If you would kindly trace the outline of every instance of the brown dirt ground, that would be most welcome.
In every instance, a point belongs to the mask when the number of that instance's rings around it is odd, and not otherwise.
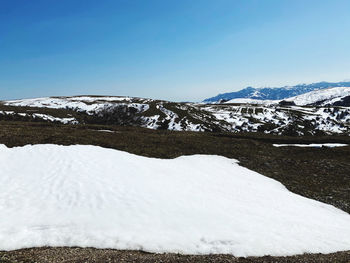
[[[307,254],[295,256],[283,257],[270,257],[272,256],[259,257],[239,258],[228,255],[202,255],[198,256],[190,255],[168,254],[160,254],[148,253],[140,251],[133,251],[87,248],[77,248],[57,247],[53,248],[48,247],[36,248],[25,249],[7,252],[0,252],[0,263],[18,263],[22,262],[31,263],[37,262],[38,263],[100,263],[112,262],[114,263],[125,262],[154,263],[215,263],[276,263],[350,263],[350,252],[341,252],[329,254]]]

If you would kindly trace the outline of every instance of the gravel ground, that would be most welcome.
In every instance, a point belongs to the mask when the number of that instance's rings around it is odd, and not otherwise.
[[[238,258],[228,255],[207,255],[199,256],[172,254],[156,254],[137,251],[128,251],[107,249],[79,248],[55,247],[56,248],[45,247],[43,248],[34,248],[18,250],[6,252],[0,252],[0,263],[17,263],[22,262],[35,263],[33,262],[42,263],[90,263],[122,262],[159,263],[191,262],[198,263],[225,263],[229,262],[236,263],[249,263],[253,262],[260,263],[275,263],[279,262],[284,263],[324,263],[328,262],[345,263],[350,263],[350,251],[330,254],[306,254],[297,256],[283,257],[273,257],[269,256],[256,258],[252,257],[246,258]]]

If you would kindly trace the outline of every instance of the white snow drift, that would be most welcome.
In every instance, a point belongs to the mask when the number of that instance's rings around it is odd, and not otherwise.
[[[336,143],[325,143],[321,144],[313,143],[311,144],[273,144],[273,146],[278,147],[309,147],[316,148],[327,147],[331,148],[338,147],[343,147],[348,146],[348,144]]]
[[[237,161],[223,157],[202,155],[186,156],[170,160],[141,157],[120,151],[92,146],[71,146],[41,145],[10,148],[0,145],[0,216],[0,250],[7,250],[38,246],[90,246],[99,248],[138,249],[154,252],[173,252],[197,254],[212,253],[228,253],[239,256],[286,255],[305,253],[325,253],[350,249],[350,215],[334,207],[291,193],[280,183],[238,165]]]

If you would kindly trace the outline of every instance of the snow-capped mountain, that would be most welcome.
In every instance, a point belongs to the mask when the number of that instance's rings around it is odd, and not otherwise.
[[[291,102],[296,105],[303,106],[308,105],[331,106],[350,106],[350,105],[342,105],[349,99],[347,99],[350,95],[350,87],[333,87],[335,88],[330,88],[319,90],[309,92],[304,94],[289,98],[285,99],[286,102]]]
[[[325,103],[325,99],[334,104],[340,102],[342,98],[349,98],[350,88],[338,88],[316,91],[302,97],[293,97],[297,103],[290,101],[274,101],[267,103],[259,104],[254,100],[235,101],[235,103],[212,104],[178,103],[159,100],[125,97],[80,96],[70,97],[56,97],[5,101],[0,104],[0,120],[35,121],[55,122],[69,125],[92,124],[137,126],[152,129],[163,129],[179,131],[193,131],[246,132],[261,132],[270,134],[289,135],[294,136],[326,134],[350,134],[350,107],[334,106]]]
[[[350,82],[339,82],[335,83],[327,82],[318,82],[320,83],[306,84],[302,84],[294,86],[289,86],[273,88],[269,87],[263,88],[258,88],[248,87],[239,91],[235,92],[220,94],[214,97],[206,99],[202,102],[209,103],[213,103],[232,100],[233,99],[243,98],[259,100],[282,100],[287,98],[292,97],[312,91],[334,87],[350,87]]]

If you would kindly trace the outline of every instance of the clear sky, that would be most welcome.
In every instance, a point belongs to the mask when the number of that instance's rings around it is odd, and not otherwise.
[[[0,0],[0,99],[22,98],[43,96],[88,94],[123,95],[183,101],[198,101],[225,92],[238,90],[247,86],[280,86],[321,81],[341,81],[350,78],[350,1],[324,0],[128,0]]]

